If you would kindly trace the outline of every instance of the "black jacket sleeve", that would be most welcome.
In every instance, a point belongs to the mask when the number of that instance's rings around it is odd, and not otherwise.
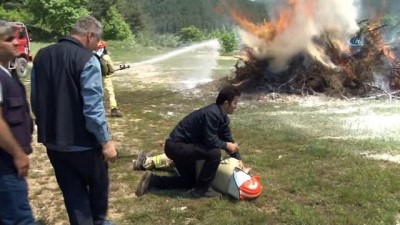
[[[224,121],[224,122],[220,128],[219,135],[218,135],[221,140],[228,142],[235,142],[232,136],[231,130],[229,126],[230,122],[230,120],[228,116],[225,116]],[[238,152],[231,154],[227,151],[227,152],[230,156],[239,160],[241,160],[241,156],[239,152]]]

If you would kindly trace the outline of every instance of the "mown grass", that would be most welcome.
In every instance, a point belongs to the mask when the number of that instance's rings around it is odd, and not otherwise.
[[[261,177],[263,193],[256,201],[236,201],[229,198],[192,200],[185,191],[153,191],[137,199],[133,193],[143,172],[133,171],[131,160],[135,158],[139,150],[163,152],[160,145],[178,121],[191,111],[214,101],[217,91],[206,85],[198,92],[194,90],[179,91],[174,85],[161,82],[150,83],[139,79],[140,68],[136,75],[121,73],[114,82],[119,106],[126,116],[122,118],[108,118],[110,130],[121,154],[120,158],[110,167],[111,185],[109,218],[119,224],[303,224],[396,224],[396,217],[400,211],[400,164],[373,160],[360,156],[361,152],[387,152],[399,154],[399,130],[394,120],[399,118],[400,104],[396,102],[355,100],[346,101],[318,98],[288,98],[282,101],[267,100],[250,95],[244,95],[237,111],[231,118],[231,125],[236,141],[242,143],[240,147],[245,164],[253,169],[253,174]],[[32,157],[32,170],[29,182],[31,187],[31,202],[35,210],[36,217],[44,224],[67,224],[65,209],[61,202],[61,193],[57,190],[49,162],[46,159],[44,149],[38,145]],[[360,119],[371,115],[392,118],[393,126],[383,127],[377,130],[374,128],[382,123]],[[113,56],[127,54],[118,60],[128,60],[130,56],[122,48],[112,49]],[[369,122],[374,122],[375,126],[367,126]],[[158,171],[159,174],[168,174]],[[131,83],[128,89],[127,83]]]
[[[241,149],[246,164],[252,167],[255,174],[260,176],[264,187],[264,194],[254,202],[236,202],[229,199],[217,200],[191,200],[186,193],[158,191],[130,202],[135,209],[128,213],[121,222],[125,224],[395,224],[395,217],[400,208],[399,199],[399,166],[396,164],[369,160],[356,153],[378,150],[384,151],[395,150],[399,144],[398,140],[385,141],[380,136],[363,139],[348,139],[320,138],[326,136],[352,136],[340,121],[354,114],[334,113],[334,108],[328,115],[320,113],[320,107],[306,108],[296,103],[255,103],[250,100],[243,100],[244,104],[232,118],[232,126],[237,142],[243,142]],[[194,97],[189,93],[178,95],[173,95],[163,99],[150,97],[164,92],[151,89],[139,95],[149,97],[148,102],[141,97],[141,105],[125,105],[124,111],[136,112],[134,117],[141,117],[141,121],[134,124],[139,128],[131,133],[127,133],[126,137],[138,138],[139,142],[126,152],[142,149],[150,150],[155,149],[161,150],[157,145],[157,141],[163,140],[179,119],[195,108],[213,101],[213,98]],[[135,175],[128,175],[124,178],[118,179],[117,183],[129,183],[133,191],[135,182],[140,178],[141,172],[131,172]],[[124,159],[123,166],[114,168],[114,172],[125,169],[129,164],[129,159]],[[171,111],[175,114],[167,119],[162,115]],[[119,204],[118,208],[123,211],[124,206]],[[153,110],[147,114],[142,112],[146,110]],[[365,103],[364,107],[375,103]],[[286,114],[290,109],[294,114]],[[347,107],[353,107],[351,102]],[[118,130],[118,126],[111,128]]]

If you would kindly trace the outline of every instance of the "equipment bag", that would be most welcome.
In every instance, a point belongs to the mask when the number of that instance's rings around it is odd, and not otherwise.
[[[258,176],[252,176],[239,169],[239,160],[231,157],[222,159],[214,178],[211,183],[210,186],[214,189],[224,194],[228,194],[236,199],[245,200],[249,200],[257,198],[262,192],[262,187]],[[198,176],[204,163],[204,159],[196,162],[196,171]]]

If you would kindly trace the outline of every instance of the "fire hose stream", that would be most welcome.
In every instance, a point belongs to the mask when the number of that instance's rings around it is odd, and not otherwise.
[[[213,40],[206,41],[190,45],[190,46],[183,47],[167,53],[150,59],[135,63],[131,64],[121,64],[118,69],[114,70],[117,71],[122,70],[130,68],[137,66],[141,66],[142,65],[156,63],[176,56],[185,53],[190,52],[197,49],[206,47],[214,49],[218,51],[219,51],[220,47],[220,43],[217,39],[213,39]]]

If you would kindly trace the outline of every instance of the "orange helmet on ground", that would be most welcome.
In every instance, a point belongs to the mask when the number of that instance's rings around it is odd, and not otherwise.
[[[101,40],[98,42],[98,44],[96,50],[102,49],[102,48],[106,47],[106,42]]]
[[[261,193],[263,188],[262,187],[260,183],[260,178],[257,176],[253,176],[251,179],[245,182],[239,187],[240,193],[240,199],[243,200],[249,200],[257,198]]]

